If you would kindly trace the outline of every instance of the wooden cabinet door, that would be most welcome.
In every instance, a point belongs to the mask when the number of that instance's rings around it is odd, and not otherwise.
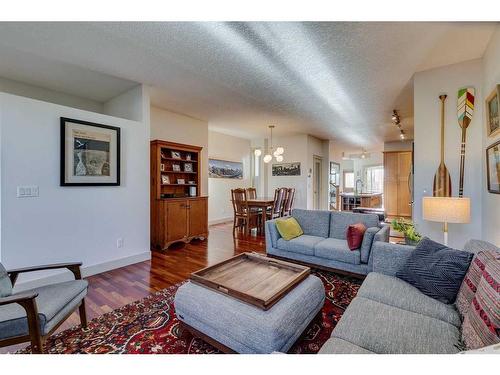
[[[392,216],[398,216],[398,153],[394,152],[389,152],[384,154],[384,207],[387,215]]]
[[[176,241],[184,239],[188,237],[188,206],[186,201],[173,201],[167,203],[166,224],[166,242]]]
[[[207,218],[208,213],[207,208],[207,199],[194,199],[188,201],[189,209],[189,236],[197,236],[201,235],[206,236],[208,231],[208,222]]]
[[[398,216],[412,216],[412,208],[410,204],[411,201],[409,184],[410,182],[410,178],[412,158],[411,152],[399,152],[398,167]]]

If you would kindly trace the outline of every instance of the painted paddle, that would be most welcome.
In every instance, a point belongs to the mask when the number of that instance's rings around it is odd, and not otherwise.
[[[433,196],[443,197],[447,197],[451,196],[452,192],[451,185],[451,178],[446,166],[444,162],[444,117],[445,101],[448,95],[440,95],[439,98],[441,102],[441,157],[440,164],[436,173],[434,177],[433,190]]]
[[[465,162],[466,134],[467,127],[471,124],[474,108],[474,96],[475,92],[474,88],[469,87],[467,88],[463,88],[458,91],[457,110],[458,122],[462,130],[461,148],[460,155],[460,167],[459,190],[459,197],[463,197],[464,172]]]

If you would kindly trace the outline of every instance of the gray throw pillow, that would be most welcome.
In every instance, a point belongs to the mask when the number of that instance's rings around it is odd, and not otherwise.
[[[405,264],[396,274],[396,276],[414,286],[426,295],[447,304],[451,304],[455,301],[463,279],[473,258],[473,254],[465,251],[456,250],[431,240],[425,236],[416,247],[407,260]]]

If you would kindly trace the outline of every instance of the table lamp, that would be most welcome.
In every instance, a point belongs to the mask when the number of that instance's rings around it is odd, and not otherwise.
[[[423,197],[423,219],[428,221],[443,222],[444,239],[444,244],[448,246],[448,223],[470,223],[470,198],[446,197]]]

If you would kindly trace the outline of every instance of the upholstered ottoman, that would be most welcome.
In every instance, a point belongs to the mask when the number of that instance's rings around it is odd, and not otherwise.
[[[233,351],[239,353],[271,353],[275,351],[287,352],[323,307],[325,296],[324,287],[320,279],[315,276],[310,275],[267,311],[246,303],[234,298],[193,283],[187,282],[179,288],[176,294],[174,304],[177,317],[192,333],[224,351]]]

